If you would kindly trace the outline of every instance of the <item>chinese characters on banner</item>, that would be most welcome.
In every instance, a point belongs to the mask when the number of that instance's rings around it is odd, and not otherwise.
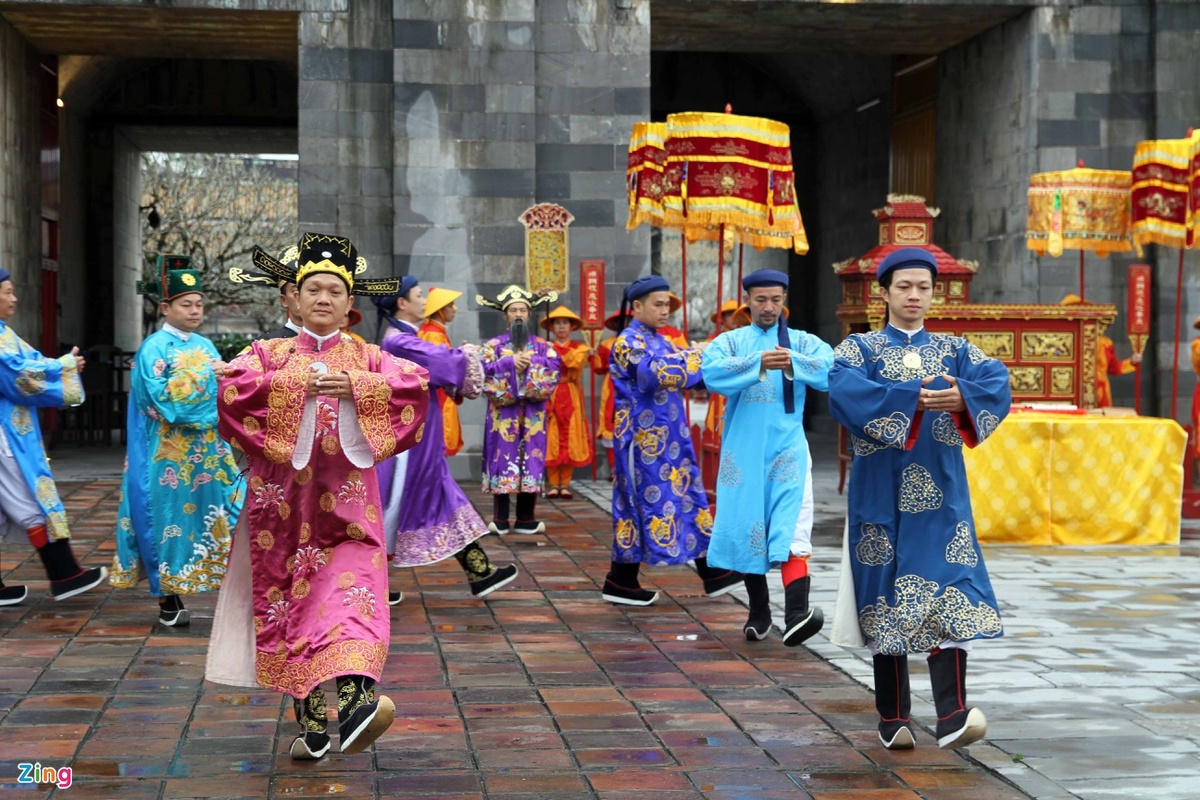
[[[1133,352],[1140,354],[1144,351],[1150,331],[1151,318],[1150,313],[1151,281],[1151,267],[1143,264],[1135,264],[1128,267],[1127,330]]]
[[[605,312],[605,263],[601,260],[581,260],[580,265],[581,307],[581,316],[583,320],[583,327],[588,330],[599,330],[603,328]]]

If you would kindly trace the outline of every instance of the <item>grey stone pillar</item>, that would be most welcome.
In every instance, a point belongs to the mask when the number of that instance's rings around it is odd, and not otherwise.
[[[305,12],[300,15],[299,138],[299,217],[301,230],[335,233],[351,238],[370,265],[369,275],[383,277],[391,274],[393,246],[392,135],[392,72],[391,3],[387,0],[355,0],[342,12]],[[367,320],[372,319],[369,309],[362,309]]]
[[[37,53],[13,27],[0,17],[0,152],[5,157],[0,167],[0,265],[12,274],[19,303],[15,314],[8,322],[22,338],[36,347],[40,344],[41,324],[40,279],[40,216],[41,200],[39,148],[39,67]]]

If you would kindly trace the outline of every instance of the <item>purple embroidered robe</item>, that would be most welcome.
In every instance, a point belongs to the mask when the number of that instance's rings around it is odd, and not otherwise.
[[[387,548],[396,567],[413,567],[434,563],[454,554],[487,533],[487,526],[450,473],[445,453],[442,413],[429,413],[423,439],[411,449],[377,466],[387,537]],[[479,396],[482,382],[482,370],[475,345],[457,349],[431,344],[419,338],[414,329],[397,320],[380,345],[384,351],[428,369],[430,386],[470,399]]]
[[[510,336],[507,332],[485,343],[481,352],[484,374],[483,393],[487,395],[489,403],[483,447],[483,487],[485,492],[494,494],[541,493],[544,479],[547,435],[546,424],[546,406],[560,379],[561,362],[553,347],[544,339],[531,335],[527,350],[531,357],[531,365],[519,376],[514,364]]]

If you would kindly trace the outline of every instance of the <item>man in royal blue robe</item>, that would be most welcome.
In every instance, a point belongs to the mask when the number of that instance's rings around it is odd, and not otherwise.
[[[681,349],[661,335],[671,310],[670,286],[661,276],[651,275],[634,281],[625,290],[621,317],[629,306],[633,319],[621,332],[612,348],[611,369],[615,398],[614,435],[615,462],[612,513],[615,533],[611,566],[604,585],[602,597],[613,603],[644,606],[656,601],[659,593],[642,588],[639,581],[640,564],[671,565],[694,561],[708,597],[723,595],[742,582],[740,572],[709,567],[706,558],[713,525],[693,446],[683,389],[702,388],[700,348]]]
[[[936,261],[926,249],[903,247],[882,260],[876,270],[888,316],[884,330],[850,335],[837,349],[829,378],[831,413],[850,433],[854,454],[848,500],[848,540],[859,625],[873,655],[880,740],[889,749],[912,748],[916,738],[911,721],[907,653],[927,652],[938,722],[936,733],[940,747],[964,747],[987,733],[983,712],[966,706],[966,662],[973,640],[1003,635],[998,606],[976,537],[961,447],[974,447],[992,434],[1010,409],[1011,397],[1007,368],[961,337],[929,332],[923,328],[937,274]]]

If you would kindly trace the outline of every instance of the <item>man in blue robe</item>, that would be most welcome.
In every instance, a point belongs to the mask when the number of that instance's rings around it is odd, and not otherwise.
[[[832,416],[850,431],[854,454],[848,499],[848,541],[859,625],[873,656],[880,741],[889,749],[913,748],[907,654],[926,651],[938,720],[936,734],[941,748],[963,747],[986,735],[986,719],[979,709],[966,707],[966,658],[974,639],[1000,637],[1002,630],[998,606],[976,537],[961,447],[974,447],[993,433],[1011,407],[1008,369],[962,338],[923,329],[938,271],[932,254],[921,248],[902,248],[888,255],[876,268],[888,316],[884,330],[852,335],[837,347],[829,381]]]
[[[772,625],[766,571],[780,565],[785,587],[784,645],[797,646],[819,631],[823,624],[822,611],[808,605],[810,582],[807,565],[812,549],[813,502],[811,482],[811,460],[803,425],[806,386],[822,391],[828,390],[828,373],[833,361],[832,347],[814,335],[787,327],[784,304],[789,275],[765,268],[743,278],[744,299],[753,324],[720,334],[703,353],[702,370],[707,390],[727,397],[717,490],[717,510],[708,557],[710,565],[742,571],[751,607],[744,632],[748,640],[765,639]]]
[[[16,311],[18,301],[10,274],[0,267],[0,540],[11,527],[22,529],[39,554],[49,579],[51,595],[59,601],[100,585],[106,575],[105,567],[81,569],[72,552],[66,514],[47,463],[36,409],[80,406],[85,397],[79,375],[85,363],[77,348],[58,359],[47,358],[22,340],[6,323]],[[0,580],[0,607],[20,603],[28,594],[24,585],[5,586]]]
[[[660,334],[670,314],[671,297],[667,280],[653,274],[632,282],[623,295],[621,318],[630,307],[633,319],[617,338],[612,348],[611,369],[615,399],[614,429],[615,473],[612,507],[615,536],[611,566],[603,588],[603,598],[613,603],[643,606],[653,603],[659,594],[642,588],[638,578],[641,563],[672,565],[694,560],[708,597],[728,593],[742,581],[741,573],[709,567],[706,558],[713,523],[693,447],[682,390],[702,386],[699,348],[680,349]]]
[[[190,269],[187,256],[162,256],[159,279],[142,289],[158,300],[164,326],[143,341],[133,360],[128,416],[127,462],[122,488],[111,582],[116,588],[135,588],[142,577],[147,576],[151,595],[159,598],[159,622],[167,626],[187,626],[191,613],[183,606],[182,596],[215,590],[224,577],[231,539],[244,499],[238,469],[230,448],[217,433],[217,371],[224,367],[213,342],[195,332],[203,322],[204,298],[200,272]]]

